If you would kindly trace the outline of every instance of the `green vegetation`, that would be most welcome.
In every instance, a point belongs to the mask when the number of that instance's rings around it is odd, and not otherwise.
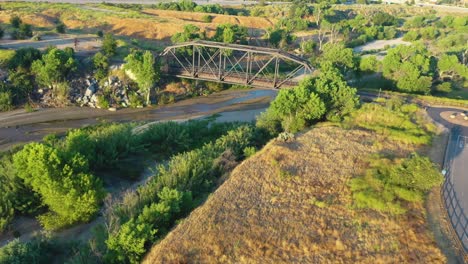
[[[401,214],[407,212],[402,203],[421,202],[425,194],[435,186],[442,183],[443,177],[433,163],[427,158],[414,153],[409,158],[392,160],[384,157],[373,157],[370,161],[370,167],[362,177],[355,178],[351,181],[350,186],[353,193],[354,203],[357,208],[368,208],[383,212],[387,212],[393,214]]]
[[[117,44],[117,42],[113,35],[109,33],[106,33],[104,36],[102,43],[102,50],[106,56],[112,56],[116,54]]]
[[[235,123],[225,123],[219,124],[206,121],[192,121],[184,123],[162,123],[150,126],[136,135],[133,130],[137,124],[109,124],[88,128],[72,130],[62,139],[52,136],[46,137],[43,143],[31,143],[15,153],[6,153],[0,160],[0,183],[5,183],[0,186],[0,200],[4,202],[0,208],[0,222],[4,230],[16,214],[31,215],[42,213],[42,205],[49,210],[38,217],[42,225],[48,229],[59,229],[73,224],[77,222],[86,222],[92,219],[99,208],[103,197],[102,181],[98,176],[102,170],[113,170],[130,179],[134,179],[141,172],[141,168],[133,169],[131,164],[135,162],[132,157],[137,156],[142,159],[149,154],[159,160],[167,158],[174,154],[200,147],[205,143],[215,139],[239,125]],[[193,131],[197,131],[196,135],[192,135]]]
[[[100,52],[99,52],[94,55],[93,60],[94,76],[97,80],[101,80],[107,77],[109,69],[109,57]]]
[[[435,126],[426,122],[419,109],[415,104],[405,104],[398,96],[388,100],[380,99],[381,104],[365,104],[359,109],[354,112],[345,120],[345,125],[353,127],[360,127],[374,131],[392,140],[407,144],[430,144],[432,137],[436,130]]]
[[[166,233],[173,224],[175,220],[188,214],[206,194],[210,192],[216,183],[217,179],[232,168],[232,164],[244,157],[244,149],[250,146],[260,146],[265,143],[265,138],[257,138],[255,129],[250,126],[240,126],[239,128],[229,131],[226,135],[221,137],[214,142],[207,144],[200,148],[173,156],[166,165],[159,165],[157,173],[148,184],[139,188],[136,193],[129,194],[124,200],[124,204],[117,207],[115,212],[119,217],[119,221],[122,225],[119,230],[111,231],[106,242],[108,249],[106,259],[111,262],[138,263],[148,244]]]
[[[62,50],[55,48],[50,48],[46,53],[42,55],[42,59],[34,61],[31,65],[31,70],[36,76],[37,81],[41,84],[45,86],[52,86],[52,88],[58,88],[60,83],[65,83],[67,78],[70,74],[76,70],[76,61],[74,58],[74,53],[73,49],[69,48]]]
[[[89,167],[86,158],[78,153],[65,153],[59,152],[59,150],[45,144],[33,143],[27,145],[20,151],[13,156],[13,163],[18,177],[22,179],[27,186],[40,195],[42,203],[50,209],[50,211],[37,217],[44,227],[47,230],[64,228],[77,222],[86,222],[93,218],[99,209],[99,204],[104,196],[104,193],[101,182],[89,173]]]
[[[338,70],[330,65],[324,64],[318,77],[305,79],[294,89],[289,90],[287,89],[281,90],[276,98],[266,112],[262,114],[258,120],[257,125],[267,130],[271,135],[275,135],[284,130],[290,132],[297,132],[320,120],[325,116],[327,120],[334,121],[339,121],[354,110],[358,103],[358,99],[356,95],[356,89],[349,87]]]
[[[139,88],[146,93],[146,104],[150,106],[150,96],[151,90],[154,86],[159,80],[160,76],[159,64],[157,63],[153,54],[149,51],[145,51],[144,53],[140,51],[134,51],[124,59],[126,60],[125,69],[129,70],[134,75]]]
[[[401,45],[389,50],[382,63],[383,65],[383,75],[388,78],[396,82],[396,86],[400,91],[427,94],[430,92],[432,81],[431,61],[427,51],[422,45],[417,45],[407,46]]]

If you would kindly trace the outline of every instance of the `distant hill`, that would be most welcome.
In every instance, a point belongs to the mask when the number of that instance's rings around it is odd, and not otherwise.
[[[371,132],[359,130],[346,130],[336,127],[319,127],[301,135],[291,142],[275,141],[237,167],[226,182],[219,187],[200,208],[196,209],[187,219],[182,222],[146,256],[145,263],[356,263],[443,263],[445,259],[428,231],[422,203],[410,205],[408,213],[398,216],[385,215],[369,210],[357,210],[352,208],[351,192],[347,184],[351,177],[362,174],[367,167],[366,157],[379,152],[407,154],[414,150],[409,145],[397,144]]]

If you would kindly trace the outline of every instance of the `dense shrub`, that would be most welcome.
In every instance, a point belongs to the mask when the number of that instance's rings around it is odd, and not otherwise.
[[[381,26],[388,26],[397,25],[397,18],[387,13],[381,12],[377,12],[372,18],[372,20],[373,24]]]
[[[215,184],[217,178],[231,168],[225,165],[226,160],[222,161],[223,153],[233,153],[224,158],[233,161],[244,157],[244,151],[248,146],[256,146],[260,142],[256,136],[256,130],[251,126],[242,126],[221,137],[214,142],[207,144],[200,148],[173,156],[166,165],[158,165],[157,173],[148,184],[140,187],[136,193],[131,194],[134,198],[131,204],[123,204],[116,208],[116,212],[124,222],[120,229],[110,234],[106,242],[109,249],[106,258],[112,262],[125,262],[134,263],[138,262],[150,243],[166,232],[176,219],[185,215],[193,208],[193,199],[198,199],[211,190]]]
[[[11,17],[10,18],[10,24],[11,24],[13,28],[19,28],[19,26],[23,23],[20,17],[16,15],[15,15]]]
[[[65,82],[67,77],[73,72],[76,71],[77,63],[74,57],[74,53],[73,49],[67,48],[62,50],[55,48],[51,48],[43,55],[41,60],[37,60],[32,63],[31,68],[32,72],[36,75],[36,80],[41,84],[45,86],[49,86],[56,87],[60,83]]]
[[[0,111],[7,111],[13,109],[12,96],[10,91],[0,91]]]
[[[11,70],[15,70],[19,68],[28,69],[30,69],[32,63],[36,60],[41,59],[41,53],[38,49],[32,48],[21,48],[17,50],[14,56],[8,61],[8,68]]]
[[[56,25],[55,30],[58,33],[64,34],[66,30],[66,25],[62,22],[60,22]]]
[[[429,93],[432,82],[433,69],[431,66],[431,59],[427,50],[424,46],[419,44],[408,46],[400,45],[387,51],[387,54],[382,62],[383,68],[383,76],[395,82],[396,86],[400,91],[425,94]]]
[[[41,208],[41,204],[39,196],[26,186],[21,178],[19,178],[13,165],[12,158],[10,153],[6,153],[0,160],[0,233],[6,228],[13,218],[14,214],[21,214],[28,215],[36,213]]]
[[[102,43],[102,50],[104,54],[108,56],[112,56],[115,55],[117,47],[117,42],[113,35],[110,33],[106,33],[104,36]]]
[[[364,176],[353,179],[350,184],[353,195],[355,206],[358,208],[368,208],[383,212],[388,212],[392,214],[400,214],[405,212],[406,210],[402,203],[409,202],[422,202],[424,193],[435,186],[442,183],[443,178],[433,163],[426,157],[419,156],[418,154],[412,154],[411,158],[392,160],[380,157],[375,158],[370,161],[370,167]]]
[[[10,263],[14,264],[25,263],[30,263],[45,264],[50,263],[50,260],[54,258],[54,251],[48,241],[44,239],[36,239],[30,242],[23,243],[16,239],[9,243],[5,246],[0,249],[0,263]]]
[[[99,52],[94,55],[93,60],[94,77],[98,80],[101,80],[107,77],[109,68],[109,59],[107,56],[100,52]]]
[[[17,29],[15,28],[11,33],[11,37],[14,39],[24,39],[31,38],[33,35],[32,29],[31,25],[27,24],[21,23]]]
[[[404,105],[402,101],[398,98],[393,98],[388,100],[382,100],[383,104],[365,104],[359,109],[353,112],[346,120],[345,124],[352,126],[360,127],[375,131],[380,134],[384,135],[390,139],[407,144],[430,144],[432,135],[435,131],[435,126],[431,123],[427,122],[420,113],[418,107],[415,105]]]
[[[18,175],[31,189],[40,194],[42,202],[51,210],[39,216],[39,220],[45,229],[57,229],[65,227],[77,222],[84,222],[88,221],[96,214],[99,209],[99,204],[104,194],[102,183],[89,173],[87,160],[81,154],[74,154],[62,153],[53,147],[38,143],[30,143],[13,156],[14,166]]]
[[[420,37],[420,35],[418,31],[412,30],[410,31],[409,31],[403,36],[403,40],[406,41],[415,41],[419,39]]]

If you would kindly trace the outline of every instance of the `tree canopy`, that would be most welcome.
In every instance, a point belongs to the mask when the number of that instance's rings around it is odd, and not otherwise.
[[[42,55],[42,60],[37,60],[33,62],[31,67],[33,72],[36,76],[36,80],[41,84],[46,86],[50,86],[54,87],[59,83],[65,81],[68,75],[76,70],[76,62],[73,55],[73,50],[61,50],[57,48],[52,48]]]
[[[160,73],[159,66],[156,62],[155,58],[150,51],[145,51],[144,53],[140,51],[134,51],[125,58],[126,63],[125,66],[126,69],[131,71],[134,76],[135,76],[136,80],[135,80],[141,90],[143,90],[146,94],[146,102],[148,106],[150,103],[150,94],[151,90],[160,79]]]
[[[431,65],[431,58],[426,48],[421,44],[409,45],[411,46],[402,45],[389,49],[382,63],[383,67],[383,76],[394,81],[396,84],[397,89],[407,92],[427,94],[429,93],[431,88],[433,71]]]

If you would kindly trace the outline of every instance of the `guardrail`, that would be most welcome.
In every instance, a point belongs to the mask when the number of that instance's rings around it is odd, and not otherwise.
[[[455,239],[458,239],[459,245],[462,252],[461,252],[465,261],[468,259],[468,218],[461,205],[454,188],[454,184],[451,178],[451,167],[453,162],[453,158],[449,155],[450,147],[453,146],[452,141],[452,132],[450,132],[445,154],[444,164],[445,176],[444,182],[441,189],[441,193],[444,206],[451,224],[451,230],[455,237]]]

